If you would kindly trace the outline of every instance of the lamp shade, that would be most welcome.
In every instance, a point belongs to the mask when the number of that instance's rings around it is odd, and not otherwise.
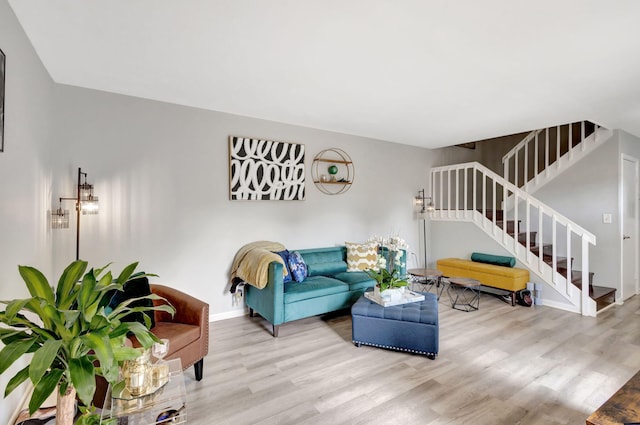
[[[69,228],[69,210],[64,210],[59,208],[52,212],[50,217],[51,221],[51,228],[58,229]]]
[[[87,199],[80,201],[80,208],[83,215],[92,214],[98,214],[99,210],[99,201],[97,196],[92,195]]]

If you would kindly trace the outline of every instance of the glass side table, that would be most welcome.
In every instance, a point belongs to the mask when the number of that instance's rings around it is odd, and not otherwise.
[[[113,397],[111,385],[108,387],[101,417],[101,424],[110,425],[145,425],[168,424],[183,424],[187,423],[186,400],[186,393],[181,363],[180,359],[172,359],[165,362],[168,366],[169,379],[166,384],[154,392],[150,394],[132,398],[121,398]]]

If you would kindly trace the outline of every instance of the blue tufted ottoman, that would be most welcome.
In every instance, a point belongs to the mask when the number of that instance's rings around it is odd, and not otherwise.
[[[429,293],[422,293],[426,296],[424,301],[388,307],[384,307],[362,296],[352,307],[351,311],[352,319],[352,341],[358,347],[362,344],[422,354],[433,360],[437,357],[439,344],[438,306],[436,295]]]

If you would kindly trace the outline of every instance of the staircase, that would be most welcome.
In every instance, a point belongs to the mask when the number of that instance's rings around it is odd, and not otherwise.
[[[518,232],[519,222],[511,220],[507,222],[507,233],[513,237],[517,233],[517,238],[519,243],[524,246],[529,246],[532,253],[539,258],[542,256],[542,261],[553,268],[553,246],[549,244],[536,245],[537,231],[530,232],[528,240],[526,232]],[[596,302],[596,311],[599,311],[605,307],[615,302],[615,289],[606,287],[593,285],[593,281],[594,273],[588,272],[589,292],[589,297]],[[556,257],[556,271],[563,276],[570,279],[571,283],[579,289],[582,287],[582,272],[578,270],[572,270],[571,266],[573,262],[573,258],[569,259],[565,257]],[[501,229],[504,224],[504,210],[495,210],[496,219],[496,223]],[[492,220],[494,212],[490,210],[486,212],[488,220]],[[566,273],[571,270],[570,278]]]
[[[614,132],[587,121],[583,121],[533,131],[502,157],[504,179],[531,194],[535,192],[571,166],[583,158],[611,137]]]
[[[615,289],[603,289],[592,285],[593,274],[589,272],[589,247],[596,244],[595,236],[517,186],[477,162],[433,168],[431,172],[432,192],[436,209],[431,216],[432,220],[472,222],[507,250],[541,280],[565,299],[571,310],[586,316],[595,316],[598,310],[612,302],[615,295]],[[501,205],[506,205],[509,198],[509,208],[502,211]],[[538,241],[548,241],[541,245],[537,245]]]

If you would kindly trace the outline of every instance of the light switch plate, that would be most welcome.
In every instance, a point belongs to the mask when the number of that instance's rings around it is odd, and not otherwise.
[[[611,224],[612,222],[612,214],[610,213],[604,213],[603,216],[603,223],[607,224]]]

